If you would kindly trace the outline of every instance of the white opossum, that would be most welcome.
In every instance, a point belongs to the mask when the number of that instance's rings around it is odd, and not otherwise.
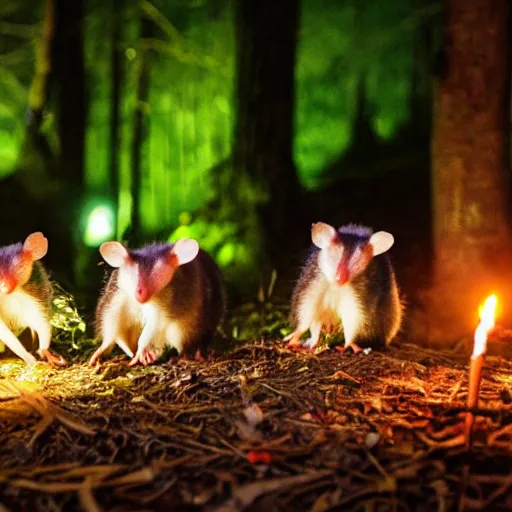
[[[36,358],[26,350],[13,331],[21,331],[25,328],[30,328],[32,334],[37,333],[39,344],[38,355],[53,365],[66,366],[65,359],[49,351],[52,335],[52,329],[50,324],[52,293],[52,287],[47,274],[42,264],[38,260],[46,255],[48,248],[48,241],[40,231],[28,236],[25,241],[0,248],[0,340],[29,365],[36,364]]]
[[[112,349],[116,343],[131,359],[130,366],[139,363],[144,365],[151,364],[159,358],[166,346],[173,347],[181,354],[190,355],[207,348],[224,314],[225,306],[225,291],[220,271],[213,259],[193,239],[181,239],[174,244],[158,243],[131,251],[118,242],[106,242],[100,248],[101,255],[110,266],[115,267],[99,300],[96,312],[96,331],[103,342],[90,359],[90,364],[95,365],[101,356]]]
[[[394,272],[386,253],[394,243],[393,235],[383,231],[374,233],[370,228],[351,224],[337,229],[320,221],[312,226],[312,240],[314,245],[294,291],[292,299],[292,315],[296,330],[284,339],[292,346],[304,346],[312,349],[317,345],[323,326],[337,327],[341,323],[345,340],[345,349],[350,347],[357,353],[364,348],[377,348],[388,344],[393,340],[400,328],[402,317],[402,308]],[[311,337],[303,342],[299,338],[309,329]]]

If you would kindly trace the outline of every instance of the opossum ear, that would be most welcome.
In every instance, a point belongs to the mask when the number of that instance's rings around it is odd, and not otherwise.
[[[197,241],[192,239],[179,239],[174,245],[171,252],[176,256],[178,261],[178,265],[186,264],[194,259],[197,255],[199,251],[199,245]]]
[[[100,246],[99,250],[104,260],[111,266],[115,268],[118,268],[125,264],[129,257],[129,253],[127,249],[120,243],[115,241],[105,242]]]
[[[325,248],[334,240],[337,235],[337,232],[335,228],[325,223],[317,222],[312,227],[311,233],[313,244],[321,249]]]
[[[23,245],[23,252],[28,253],[33,261],[39,260],[45,256],[48,250],[48,241],[42,232],[36,232],[29,235],[26,239]]]
[[[391,248],[394,243],[394,239],[393,235],[384,231],[380,231],[373,234],[370,238],[369,243],[372,247],[374,256],[381,254],[387,251]]]

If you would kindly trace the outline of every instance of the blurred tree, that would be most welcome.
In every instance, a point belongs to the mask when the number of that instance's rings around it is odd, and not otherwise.
[[[151,55],[152,51],[139,45],[138,58],[136,65],[136,83],[135,104],[131,159],[132,170],[131,183],[132,205],[131,222],[126,237],[133,245],[137,245],[142,241],[141,204],[141,196],[143,181],[142,177],[143,173],[147,173],[148,151],[146,143],[149,135],[149,103],[150,75]],[[144,14],[141,19],[141,41],[150,38],[152,33],[152,23]]]
[[[236,3],[237,57],[236,123],[234,133],[233,165],[235,175],[241,173],[247,175],[259,198],[257,206],[261,226],[268,242],[267,253],[275,260],[282,252],[282,248],[289,243],[290,219],[299,222],[300,189],[292,151],[295,100],[294,79],[299,11],[299,1],[279,2],[272,0],[246,0]],[[245,190],[243,186],[238,192],[243,194]],[[237,180],[230,179],[232,187]]]
[[[477,322],[478,306],[490,292],[498,292],[503,304],[511,304],[510,282],[512,266],[512,248],[509,209],[510,199],[508,157],[510,98],[510,0],[451,0],[446,3],[444,45],[439,64],[439,77],[434,117],[433,164],[434,235],[434,286],[431,301],[429,336],[431,342],[438,344],[456,340],[472,332]]]
[[[59,174],[63,181],[75,187],[81,192],[84,182],[84,152],[86,121],[86,104],[84,58],[83,41],[83,0],[75,0],[71,2],[64,0],[55,0],[56,8],[56,14],[54,56],[55,89],[57,101],[57,127],[60,144],[60,153]]]
[[[110,113],[110,129],[109,180],[109,190],[113,208],[115,212],[113,231],[118,237],[118,220],[119,192],[120,180],[119,171],[120,167],[119,162],[121,127],[120,119],[121,99],[121,87],[123,76],[123,55],[121,47],[123,36],[124,0],[111,0],[111,18],[112,22],[111,43],[111,90]]]
[[[53,274],[67,287],[72,280],[72,267],[69,263],[74,257],[69,231],[71,227],[67,216],[63,214],[62,208],[55,208],[63,195],[59,178],[55,172],[59,164],[59,151],[52,138],[52,99],[55,82],[55,50],[57,26],[57,6],[55,0],[46,0],[43,5],[42,23],[38,28],[38,38],[34,41],[35,55],[34,69],[28,92],[23,143],[16,165],[16,172],[7,178],[2,185],[2,191],[5,195],[2,199],[3,206],[16,222],[8,224],[9,228],[4,231],[12,231],[11,240],[20,238],[30,231],[42,230],[51,241],[51,247],[58,247],[58,250],[50,250],[47,260],[50,266],[57,269]]]
[[[39,153],[43,161],[48,165],[53,159],[52,151],[45,136],[41,130],[44,112],[47,102],[52,67],[52,52],[55,27],[55,5],[54,0],[46,0],[40,40],[36,48],[35,71],[28,95],[28,119],[26,131],[24,154],[34,152]],[[41,194],[41,180],[33,180],[33,173],[31,173],[31,179],[26,181],[27,186],[38,184],[37,190],[34,187],[34,194]],[[44,177],[48,179],[46,172]]]
[[[39,40],[36,44],[35,65],[34,72],[28,93],[28,100],[24,141],[23,145],[17,164],[17,173],[16,177],[31,199],[36,201],[40,200],[44,201],[49,199],[56,189],[56,183],[52,176],[52,172],[56,164],[56,156],[43,129],[44,114],[47,108],[53,69],[53,49],[55,30],[55,0],[47,0],[44,4],[44,11]]]
[[[73,270],[72,280],[79,285],[89,279],[81,270],[85,263],[79,260],[83,257],[87,257],[83,244],[83,228],[80,222],[80,218],[85,182],[84,164],[85,146],[85,134],[87,118],[83,38],[84,6],[83,0],[55,0],[55,29],[52,59],[54,64],[52,90],[52,97],[55,103],[57,136],[59,141],[59,156],[55,174],[61,185],[57,199],[59,205],[56,221],[59,225],[62,241],[72,245],[72,265],[68,264]]]

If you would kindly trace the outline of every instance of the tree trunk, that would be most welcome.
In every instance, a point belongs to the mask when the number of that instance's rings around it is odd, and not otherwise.
[[[132,206],[131,223],[126,237],[132,244],[136,245],[140,243],[142,234],[141,229],[141,198],[142,176],[145,165],[145,155],[143,153],[143,148],[144,142],[149,138],[149,126],[148,105],[150,82],[150,50],[144,50],[139,48],[140,61],[136,64],[137,76],[136,105],[135,109],[132,148],[132,180],[131,184]],[[152,29],[150,21],[144,18],[141,21],[141,37],[142,39],[151,37]]]
[[[512,255],[509,208],[508,146],[510,101],[510,81],[509,50],[510,0],[450,0],[447,4],[445,25],[444,72],[439,81],[435,106],[433,152],[434,250],[434,285],[429,316],[429,338],[434,345],[445,344],[472,333],[478,321],[478,306],[491,292],[497,292],[505,309],[512,306],[511,281]]]
[[[49,79],[52,69],[52,46],[55,29],[55,4],[54,0],[46,0],[45,5],[45,9],[41,37],[36,48],[35,74],[30,87],[28,98],[29,114],[30,116],[28,125],[30,129],[34,129],[39,133],[43,115],[43,111],[46,105],[47,98],[50,79]]]
[[[430,107],[432,99],[431,88],[432,83],[429,66],[430,59],[429,50],[430,31],[433,29],[430,23],[424,23],[417,28],[415,36],[413,40],[413,62],[410,93],[411,123],[410,127],[412,142],[423,144],[427,141],[432,128],[431,123],[431,111]]]
[[[123,56],[120,47],[122,36],[122,31],[124,8],[124,4],[123,0],[112,0],[112,11],[111,13],[113,26],[111,44],[111,100],[110,123],[110,164],[109,168],[110,178],[109,183],[110,193],[114,214],[114,233],[118,236],[119,180],[120,122],[121,90],[121,83],[123,75]]]
[[[61,150],[59,170],[62,180],[81,192],[84,184],[84,159],[86,116],[85,76],[84,61],[83,38],[83,0],[56,0],[56,6],[55,63],[56,79],[58,83],[58,107],[57,124]]]
[[[24,143],[17,166],[16,176],[20,181],[26,192],[32,200],[51,201],[51,195],[55,190],[55,184],[52,174],[56,164],[55,157],[46,137],[41,131],[43,116],[47,103],[53,68],[52,52],[54,40],[55,26],[55,0],[46,0],[41,35],[36,47],[35,64],[35,71],[28,94],[28,103],[27,122]]]
[[[300,188],[292,156],[294,117],[294,77],[299,9],[299,1],[281,2],[273,0],[245,0],[237,3],[237,86],[236,97],[237,117],[234,135],[233,163],[235,176],[231,183],[238,183],[236,175],[242,173],[248,176],[252,187],[266,198],[259,203],[259,217],[270,244],[271,253],[278,254],[282,245],[288,240],[290,218],[296,218],[294,206],[299,200]],[[237,194],[244,193],[244,188],[240,185]],[[241,200],[247,202],[247,196]]]
[[[56,107],[56,123],[60,146],[59,160],[56,171],[56,177],[59,181],[60,188],[56,198],[55,221],[59,231],[59,241],[53,244],[61,251],[68,253],[66,266],[72,283],[80,287],[90,281],[84,270],[87,266],[88,254],[83,243],[84,226],[80,223],[80,218],[85,180],[85,145],[86,111],[85,76],[83,40],[83,23],[84,19],[83,0],[55,0],[56,13],[55,36],[53,51],[54,77],[52,92]]]

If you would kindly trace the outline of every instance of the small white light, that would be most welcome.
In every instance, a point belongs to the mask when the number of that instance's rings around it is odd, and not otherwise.
[[[84,241],[87,246],[94,247],[98,246],[113,237],[114,233],[114,219],[112,210],[107,206],[98,206],[93,208],[88,217],[86,229],[84,237]]]

